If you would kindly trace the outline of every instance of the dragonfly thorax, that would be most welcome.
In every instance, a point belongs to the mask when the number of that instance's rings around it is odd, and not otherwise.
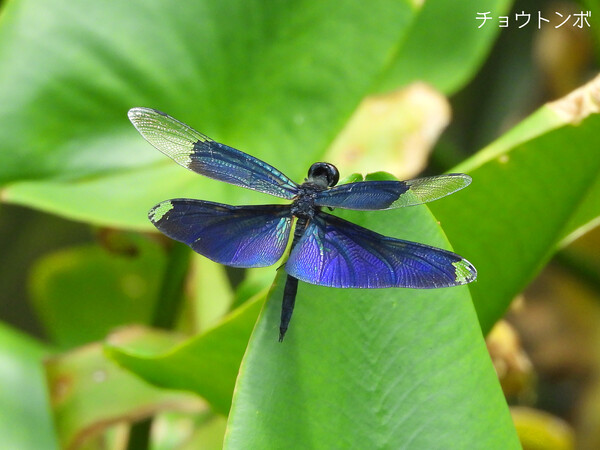
[[[320,207],[315,205],[315,197],[317,193],[325,190],[336,185],[339,180],[339,173],[336,167],[329,163],[320,162],[312,164],[308,172],[308,176],[303,184],[299,188],[298,193],[293,201],[291,211],[293,215],[299,218],[309,219],[313,217],[316,211],[320,211]]]
[[[314,205],[316,193],[325,189],[317,185],[316,185],[309,181],[305,181],[299,188],[299,191],[291,206],[291,212],[294,217],[309,219],[313,217],[316,211],[320,210],[320,207]]]

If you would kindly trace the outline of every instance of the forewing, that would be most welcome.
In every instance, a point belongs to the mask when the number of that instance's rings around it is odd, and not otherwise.
[[[278,261],[286,248],[290,232],[291,220],[289,205],[234,206],[190,199],[174,199],[161,202],[149,211],[149,219],[163,233],[171,238],[189,245],[193,250],[218,263],[235,267],[263,267],[271,265]]]
[[[404,181],[365,181],[341,185],[316,193],[315,203],[320,206],[358,210],[383,210],[415,205],[429,202],[451,194],[471,184],[471,177],[465,174],[448,174],[439,176],[427,177]]]
[[[303,235],[293,249],[285,266],[286,271],[291,275],[305,282],[324,286],[346,288],[378,288],[395,287],[418,288],[436,288],[460,285],[473,281],[476,277],[476,269],[466,260],[454,253],[422,244],[387,237],[329,214],[318,213],[309,224]]]
[[[157,110],[146,108],[134,108],[128,111],[128,117],[138,131],[150,144],[182,166],[195,172],[214,179],[291,200],[297,193],[297,184],[273,167],[262,161],[236,149],[214,141],[181,122]]]

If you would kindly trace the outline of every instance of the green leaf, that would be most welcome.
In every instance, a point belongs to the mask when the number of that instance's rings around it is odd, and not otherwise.
[[[59,251],[43,257],[34,267],[30,280],[33,301],[39,318],[56,345],[67,348],[102,339],[114,327],[128,323],[149,323],[158,294],[158,287],[165,264],[165,257],[158,244],[139,236],[130,235],[129,240],[131,254],[107,249],[94,245],[81,246]]]
[[[508,13],[512,3],[510,0],[469,0],[457,2],[451,2],[444,0],[427,0],[413,24],[404,43],[378,90],[390,90],[417,81],[427,82],[446,94],[454,93],[473,77],[479,67],[483,62],[501,29],[498,26],[498,16]],[[494,18],[479,28],[482,22],[476,19],[478,12],[489,12],[488,17]]]
[[[594,223],[600,218],[600,160],[598,156],[600,119],[594,97],[600,83],[600,77],[559,101],[546,105],[501,138],[454,170],[468,172],[474,178],[471,187],[430,206],[457,251],[471,261],[479,271],[478,280],[470,286],[482,329],[487,333],[495,322],[503,315],[511,301],[533,278],[549,259],[563,240]]]
[[[200,411],[204,406],[198,399],[188,394],[157,389],[117,366],[103,355],[103,344],[95,343],[49,359],[46,365],[48,384],[52,397],[56,426],[62,448],[72,448],[105,430],[110,425],[123,421],[132,422],[149,416],[158,411],[175,410]],[[116,333],[110,337],[111,342],[153,351],[174,345],[177,339],[164,333],[152,332],[137,328],[129,328]]]
[[[477,322],[467,287],[428,290],[392,289],[371,290],[333,289],[301,283],[290,328],[283,344],[277,341],[284,275],[281,271],[250,341],[237,381],[226,437],[226,448],[284,448],[292,443],[297,448],[495,448],[499,449],[518,448],[518,440]],[[399,211],[344,214],[346,218],[382,233],[446,248],[448,243],[425,206]]]
[[[42,360],[47,354],[47,350],[40,344],[0,323],[0,447],[8,449],[30,450],[45,449],[58,449],[58,445],[54,431],[43,371]]]
[[[220,325],[173,348],[151,351],[124,343],[120,344],[111,342],[106,345],[107,355],[116,362],[149,382],[164,388],[191,390],[208,401],[216,412],[227,414],[230,406],[232,394],[240,363],[264,298],[264,293],[245,303],[224,319]]]
[[[388,66],[390,57],[401,44],[416,9],[407,0],[391,3],[387,0],[371,1],[366,15],[364,4],[352,1],[308,0],[301,2],[266,2],[259,0],[229,0],[181,1],[176,7],[161,0],[139,0],[119,2],[19,0],[6,4],[0,25],[0,136],[4,151],[0,155],[0,182],[3,199],[93,223],[150,229],[146,216],[148,209],[164,198],[202,195],[206,198],[231,203],[245,203],[266,197],[221,185],[186,172],[149,146],[126,120],[126,111],[133,106],[151,106],[165,111],[218,140],[246,151],[286,171],[293,179],[301,179],[307,167],[322,154],[361,100]]]

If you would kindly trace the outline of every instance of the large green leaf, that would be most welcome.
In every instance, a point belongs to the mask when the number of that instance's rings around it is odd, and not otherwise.
[[[125,113],[131,106],[150,106],[162,109],[217,139],[239,147],[281,168],[295,179],[301,179],[310,163],[319,158],[364,96],[373,90],[391,90],[415,80],[426,80],[448,93],[460,87],[473,73],[498,33],[497,27],[477,28],[476,10],[504,11],[508,0],[497,0],[476,4],[471,1],[457,5],[438,0],[427,2],[421,11],[418,2],[378,0],[370,3],[323,1],[279,2],[228,0],[182,1],[175,6],[159,0],[120,2],[14,0],[5,7],[0,23],[0,141],[4,150],[0,155],[0,183],[3,187],[2,198],[88,222],[149,229],[144,213],[155,203],[168,197],[197,196],[200,191],[204,198],[240,203],[259,200],[260,196],[228,189],[181,171],[143,142],[126,120]]]
[[[8,449],[30,450],[45,449],[57,449],[58,445],[53,427],[43,370],[42,359],[48,352],[42,345],[0,323],[0,447]]]
[[[343,290],[301,284],[291,325],[283,344],[277,342],[284,274],[280,273],[250,341],[237,381],[226,438],[226,448],[284,448],[292,443],[299,448],[335,448],[344,447],[367,448],[518,448],[518,442],[479,328],[467,287],[430,290],[393,289],[373,290]],[[410,210],[345,214],[347,218],[383,233],[443,247],[449,246],[426,207],[415,207]]]
[[[317,0],[267,2],[260,0],[212,0],[171,3],[158,0],[119,2],[14,0],[5,7],[0,24],[0,143],[0,182],[4,187],[2,198],[91,222],[147,228],[146,211],[155,203],[170,196],[193,196],[217,185],[181,169],[145,143],[126,120],[126,111],[133,106],[149,106],[164,110],[219,140],[243,149],[282,168],[299,180],[311,163],[321,154],[377,79],[402,41],[416,8],[407,1],[376,0],[368,5],[351,1]],[[222,187],[205,197],[238,203],[259,197]]]
[[[501,317],[512,300],[541,269],[560,243],[570,235],[597,223],[600,213],[600,160],[598,156],[600,117],[597,113],[597,94],[600,78],[594,81],[559,101],[546,105],[501,138],[456,169],[470,174],[474,180],[470,188],[439,202],[432,203],[430,207],[440,221],[456,250],[470,260],[479,270],[478,281],[470,286],[473,298],[484,333]]]

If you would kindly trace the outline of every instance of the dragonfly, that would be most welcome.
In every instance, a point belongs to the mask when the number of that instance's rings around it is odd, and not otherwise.
[[[322,161],[312,164],[303,183],[298,184],[272,166],[248,154],[213,140],[174,118],[155,109],[136,107],[128,112],[128,118],[147,142],[185,168],[210,178],[291,201],[288,205],[277,204],[236,206],[194,199],[180,198],[160,202],[149,211],[148,218],[161,233],[187,245],[196,252],[220,264],[242,268],[266,267],[274,264],[282,258],[292,236],[287,260],[283,266],[286,274],[280,321],[279,342],[283,341],[293,313],[299,281],[335,288],[384,288],[395,287],[424,289],[449,287],[467,284],[476,279],[477,271],[471,263],[455,253],[427,245],[384,236],[324,211],[337,208],[364,211],[385,210],[427,203],[458,191],[471,184],[471,176],[455,173],[402,181],[360,181],[338,185],[339,173],[334,165]]]

